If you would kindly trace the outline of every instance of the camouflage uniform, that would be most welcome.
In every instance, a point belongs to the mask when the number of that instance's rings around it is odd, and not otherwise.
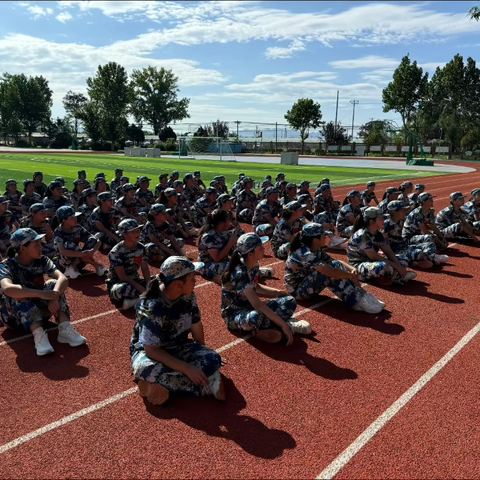
[[[433,242],[438,246],[439,245],[437,237],[434,233],[422,234],[418,224],[423,223],[427,226],[434,224],[434,216],[432,208],[425,215],[422,211],[422,207],[418,207],[408,214],[403,225],[402,234],[403,239],[410,245],[414,245]]]
[[[52,261],[43,255],[40,259],[34,259],[32,263],[28,266],[23,265],[18,262],[17,258],[6,258],[0,265],[0,280],[8,278],[14,283],[28,289],[41,290],[53,290],[56,284],[56,279],[44,280],[44,275],[50,275],[57,269]],[[37,298],[31,298],[15,299],[5,295],[0,295],[0,320],[8,327],[14,329],[22,328],[28,331],[31,324],[36,323],[42,323],[49,319],[52,315],[48,309],[48,301]],[[70,320],[70,313],[65,295],[61,294],[58,299],[60,312],[63,312]]]
[[[315,266],[324,264],[347,271],[347,268],[340,262],[332,258],[321,248],[313,252],[305,245],[290,254],[286,262],[285,273],[285,283],[287,292],[298,300],[308,299],[315,295],[319,294],[326,286],[349,307],[353,307],[365,295],[365,290],[355,284],[349,279],[340,279],[329,277],[315,269]]]
[[[130,215],[135,216],[142,216],[147,215],[143,212],[141,212],[142,206],[135,197],[134,197],[130,203],[126,203],[125,197],[121,197],[115,204],[115,207],[122,219],[123,218],[130,218],[128,217],[123,217],[122,209],[125,208]]]
[[[36,184],[35,182],[35,193],[37,193],[43,199],[45,196],[48,189],[47,185],[43,182],[40,184]]]
[[[34,226],[32,220],[32,216],[30,215],[23,219],[20,223],[20,228],[29,228],[33,230],[40,235],[46,235],[46,231],[42,224],[41,226]],[[50,258],[55,257],[56,251],[52,236],[52,239],[48,242],[44,240],[41,242],[42,248],[42,254]],[[46,221],[43,223],[48,224],[48,222]]]
[[[251,223],[254,214],[254,210],[257,203],[257,197],[253,191],[248,192],[245,190],[241,190],[236,197],[236,216],[239,222]],[[243,202],[247,202],[252,206],[247,208],[243,206]]]
[[[197,186],[193,185],[191,187],[187,187],[185,184],[183,192],[184,195],[188,200],[192,206],[201,195],[199,188]]]
[[[95,224],[97,221],[103,224],[106,229],[115,234],[116,234],[116,226],[120,217],[119,213],[116,209],[112,207],[106,212],[101,211],[100,207],[96,207],[93,211],[90,218],[91,229],[94,233],[97,238],[101,239],[103,243],[107,245],[112,246],[116,245],[116,241],[104,233],[99,231]]]
[[[301,222],[298,218],[292,225],[287,219],[281,218],[275,227],[271,240],[271,247],[275,257],[282,260],[286,260],[288,256],[290,243],[286,238],[287,235],[294,235],[300,230],[301,226]]]
[[[346,218],[352,215],[356,218],[361,212],[360,207],[353,208],[350,203],[341,207],[338,213],[336,224],[336,228],[338,236],[345,238],[349,238],[352,233],[353,229],[353,224]]]
[[[98,240],[85,229],[81,225],[77,224],[71,228],[71,230],[67,232],[63,230],[61,226],[55,229],[54,233],[53,240],[59,260],[59,265],[66,268],[72,265],[78,258],[76,257],[69,257],[60,255],[58,248],[58,244],[62,244],[65,249],[77,252],[90,250],[94,248]],[[80,248],[79,244],[81,241],[84,245]]]
[[[38,203],[42,203],[42,199],[39,194],[38,194],[34,192],[30,197],[30,195],[24,194],[20,197],[19,204],[24,207],[28,210],[33,204]]]
[[[13,207],[17,207],[21,206],[20,202],[20,198],[22,197],[21,191],[20,193],[17,189],[13,194],[11,193],[5,192],[3,196],[9,201],[9,208]],[[11,212],[16,220],[19,220],[23,215],[21,211],[12,208]]]
[[[85,202],[84,204],[80,205],[77,210],[78,212],[82,213],[82,215],[78,217],[78,223],[88,231],[92,233],[96,233],[93,230],[91,222],[91,217],[94,210],[96,208],[95,205],[88,206]]]
[[[388,195],[385,199],[379,202],[378,207],[379,208],[380,208],[385,216],[389,215],[389,212],[387,207],[389,202],[388,197]]]
[[[456,212],[451,204],[449,206],[439,211],[435,219],[435,223],[436,225],[446,238],[452,238],[462,234],[466,235],[464,232],[463,225],[461,221],[465,217],[461,209],[459,209]]]
[[[137,189],[135,193],[135,198],[138,200],[144,200],[148,202],[146,203],[152,204],[154,203],[154,199],[155,199],[154,195],[151,190],[147,190],[146,192],[141,191],[141,189]],[[140,204],[139,204],[141,209],[142,208],[147,208]]]
[[[228,264],[229,260],[228,254],[224,259],[219,262],[215,262],[208,252],[209,249],[216,249],[220,251],[227,245],[231,236],[234,232],[230,230],[219,232],[212,230],[205,232],[200,238],[198,244],[198,261],[204,263],[204,267],[200,272],[205,279],[212,280],[215,275],[222,275]]]
[[[255,289],[258,284],[259,272],[258,264],[251,269],[249,269],[242,263],[235,267],[231,273],[230,280],[222,285],[221,314],[229,330],[248,330],[279,329],[278,325],[269,320],[263,313],[253,309],[250,303],[245,296],[244,291],[248,286]],[[290,296],[286,296],[268,300],[264,302],[267,306],[285,321],[289,320],[292,316],[296,308],[296,302],[294,298]]]
[[[480,232],[480,221],[475,220],[475,214],[480,214],[480,203],[476,205],[473,201],[469,201],[462,206],[461,209],[464,215],[465,219],[470,225],[474,231],[477,236]]]
[[[368,205],[374,200],[377,198],[375,192],[376,191],[373,191],[369,192],[368,189],[366,189],[361,192],[361,196],[362,202],[366,200],[367,205]]]
[[[117,178],[113,178],[110,182],[110,191],[112,192],[116,192],[118,187],[120,187],[121,183],[121,181],[116,179]]]
[[[373,261],[366,255],[365,250],[372,249],[378,252],[381,247],[388,243],[380,231],[371,234],[367,229],[359,229],[351,236],[348,242],[347,253],[349,263],[357,269],[360,281],[369,281],[375,278],[382,277],[389,277],[395,282],[400,283],[402,278],[396,269],[388,263],[384,261]],[[408,267],[408,259],[404,256],[400,255],[396,255],[399,262],[403,267]]]
[[[52,198],[44,198],[43,203],[46,209],[55,212],[61,207],[64,206],[70,206],[71,204],[70,200],[67,197],[63,196],[56,200]]]
[[[7,249],[10,245],[10,239],[15,221],[14,215],[11,211],[7,210],[4,215],[0,216],[0,241]]]
[[[178,299],[171,301],[161,294],[155,299],[142,299],[137,307],[136,320],[133,330],[130,346],[131,363],[134,376],[147,382],[160,384],[171,392],[197,396],[201,395],[202,387],[194,384],[188,376],[148,357],[144,349],[145,345],[158,346],[174,357],[198,368],[208,377],[214,374],[221,366],[221,356],[213,350],[189,338],[192,325],[197,323],[201,320],[195,294],[181,295]]]
[[[282,208],[279,202],[275,202],[272,204],[269,203],[268,199],[264,199],[257,204],[252,220],[252,224],[255,228],[255,232],[260,236],[267,235],[272,237],[274,226],[269,223],[263,214],[269,214],[273,218],[280,217]]]
[[[197,199],[192,208],[192,214],[194,222],[197,227],[201,227],[205,222],[206,216],[207,218],[207,213],[206,209],[214,208],[216,202],[210,203],[206,200],[205,196],[203,196]]]
[[[325,198],[321,195],[314,196],[313,205],[319,208],[319,213],[326,212],[328,217],[328,222],[323,223],[328,223],[335,224],[337,220],[338,214],[338,208],[334,201],[329,197]]]
[[[140,240],[144,245],[146,250],[146,254],[149,260],[154,256],[159,256],[166,257],[165,252],[156,244],[150,241],[149,235],[153,235],[158,240],[168,248],[173,249],[170,239],[168,238],[173,236],[175,232],[175,228],[167,220],[157,227],[153,221],[148,221],[143,228],[141,232]],[[181,238],[175,238],[180,247],[183,248],[186,242]]]
[[[143,244],[139,242],[132,248],[125,247],[123,240],[111,249],[108,255],[109,261],[109,268],[106,283],[108,292],[111,298],[117,300],[131,299],[139,297],[139,292],[127,282],[122,282],[115,271],[115,267],[123,267],[127,276],[133,279],[142,286],[146,286],[146,280],[139,277],[140,268],[142,261],[148,261],[147,253]]]

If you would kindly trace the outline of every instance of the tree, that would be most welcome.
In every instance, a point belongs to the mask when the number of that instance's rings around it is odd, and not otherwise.
[[[319,127],[322,123],[322,118],[321,105],[311,99],[298,99],[296,103],[292,107],[284,116],[284,117],[293,129],[299,131],[302,145],[302,155],[304,152],[304,144],[309,135],[310,128],[315,129]]]
[[[102,135],[101,114],[98,106],[95,102],[89,101],[78,111],[79,119],[82,121],[84,130],[93,142],[94,143],[101,141]]]
[[[325,142],[328,145],[342,145],[348,143],[349,137],[346,129],[338,121],[336,129],[333,120],[323,125],[322,129]]]
[[[366,145],[382,145],[390,141],[390,137],[388,133],[389,127],[391,129],[390,122],[382,120],[373,120],[368,122],[361,126],[358,135],[363,141]]]
[[[211,127],[213,134],[214,137],[219,137],[223,139],[224,139],[228,138],[229,132],[229,127],[227,122],[217,119],[216,121],[212,122],[212,126]]]
[[[79,115],[83,106],[86,104],[88,100],[86,96],[81,93],[76,93],[70,90],[66,94],[63,99],[63,104],[65,111],[73,117],[74,121],[74,134],[76,139],[78,135],[78,126],[80,118]]]
[[[138,126],[134,124],[128,125],[128,123],[127,122],[126,131],[126,139],[129,140],[133,141],[137,145],[145,141],[145,135],[142,129]]]
[[[187,98],[178,99],[177,95],[179,91],[178,84],[178,79],[171,70],[149,66],[149,67],[139,70],[133,69],[132,78],[133,99],[131,107],[131,111],[138,123],[142,121],[152,125],[156,136],[162,130],[166,128],[170,123],[183,120],[190,117],[188,110],[190,100]]]
[[[15,142],[18,141],[18,137],[22,132],[23,128],[18,116],[18,98],[15,89],[11,80],[12,76],[6,73],[0,80],[0,129],[6,145],[8,142],[8,138],[11,134],[15,138]]]
[[[176,140],[177,136],[176,134],[171,127],[164,127],[159,133],[159,137],[160,141],[165,142],[169,139],[173,139]]]
[[[480,7],[478,6],[474,6],[469,10],[468,15],[470,18],[471,19],[478,21],[480,20]]]
[[[112,149],[114,149],[125,133],[125,120],[132,97],[132,88],[128,80],[128,76],[124,67],[114,62],[110,62],[103,66],[98,66],[96,76],[87,78],[87,90],[91,99],[96,105],[100,117],[101,127],[104,137],[112,142]]]
[[[383,111],[386,112],[393,110],[397,112],[401,115],[404,129],[408,126],[414,113],[418,107],[427,90],[428,78],[428,73],[423,74],[423,69],[417,65],[416,60],[411,64],[408,54],[402,58],[402,60],[393,75],[393,81],[388,84],[383,90],[382,95],[384,106]]]

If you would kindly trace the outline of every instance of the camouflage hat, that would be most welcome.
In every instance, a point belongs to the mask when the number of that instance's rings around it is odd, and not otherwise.
[[[434,196],[427,192],[422,192],[424,193],[419,194],[418,198],[418,202],[422,204],[429,199],[434,198]]]
[[[263,179],[270,181],[272,180],[272,176],[270,175],[265,175],[265,178]]]
[[[1,195],[0,198],[0,204],[4,203],[8,203],[9,201],[5,196]]]
[[[105,177],[103,177],[99,176],[101,177],[96,177],[93,182],[96,187],[99,183],[104,182],[106,183],[106,181]]]
[[[84,180],[80,179],[79,180],[78,178],[74,180],[73,183],[74,186],[81,185],[85,185],[87,184]]]
[[[108,192],[102,192],[98,194],[97,199],[100,203],[101,202],[108,200],[111,200],[113,197],[112,193],[107,191]]]
[[[236,198],[227,194],[222,194],[217,198],[217,202],[219,206],[222,205],[228,201],[232,201]]]
[[[158,177],[160,181],[162,178],[168,178],[168,174],[166,173],[161,173]]]
[[[376,185],[376,182],[374,181],[368,181],[366,184],[367,187],[371,187]]]
[[[41,203],[35,203],[29,207],[29,210],[30,214],[35,214],[39,212],[44,211],[46,210],[45,206]]]
[[[251,177],[245,176],[242,179],[242,183],[245,184],[249,182],[253,182],[253,179]]]
[[[271,181],[267,179],[266,179],[261,182],[260,187],[263,188],[268,187],[266,186],[271,185]]]
[[[127,233],[134,230],[141,228],[144,225],[140,225],[137,221],[137,220],[129,218],[130,219],[125,219],[121,221],[118,225],[118,231],[121,233]]]
[[[292,201],[290,202],[284,206],[284,210],[288,212],[293,212],[306,207],[306,205],[304,204],[302,204],[298,201]]]
[[[365,220],[371,219],[375,219],[380,217],[384,218],[384,214],[383,212],[380,208],[374,207],[367,207],[369,208],[365,208],[363,212],[363,216]]]
[[[155,215],[166,212],[166,206],[160,203],[158,203],[153,205],[152,205],[149,210],[149,213],[153,215]]]
[[[177,193],[174,188],[166,188],[163,192],[166,197],[168,197],[176,195]]]
[[[200,176],[201,174],[201,172],[199,171],[194,171],[193,174],[195,176]]]
[[[66,183],[63,177],[57,177],[56,176],[55,181],[62,183],[62,185],[66,185],[64,184]]]
[[[279,185],[288,185],[289,182],[285,180],[283,180],[276,183]]]
[[[82,214],[81,212],[77,212],[70,206],[63,206],[59,208],[58,208],[56,212],[56,216],[60,221],[70,217],[77,217],[81,215]]]
[[[37,171],[33,173],[33,178],[34,178],[38,176],[43,176],[43,173],[41,171]]]
[[[213,179],[210,183],[209,185],[212,187],[218,186],[219,184],[218,180]]]
[[[276,179],[277,181],[278,179],[278,178],[282,176],[285,177],[285,174],[283,172],[279,172],[278,174],[277,172]]]
[[[294,189],[296,189],[296,185],[293,183],[288,183],[286,187],[287,190]]]
[[[238,238],[236,247],[238,251],[242,256],[252,251],[259,245],[263,244],[269,240],[269,236],[263,236],[261,237],[255,233],[251,232],[250,233],[246,233],[242,235]]]
[[[173,185],[173,188],[176,188],[180,186],[183,186],[183,182],[181,180],[178,180],[174,181],[172,185]]]
[[[97,174],[96,172],[95,178],[100,177],[106,178],[105,177],[105,176],[104,172],[98,172]]]
[[[334,232],[327,230],[324,229],[323,225],[313,222],[312,222],[305,224],[302,228],[302,233],[304,236],[311,237],[318,237],[323,234],[328,235],[334,234],[332,233]]]
[[[23,186],[25,187],[30,183],[34,183],[33,179],[26,179],[24,180],[23,181]]]
[[[277,194],[279,193],[279,189],[273,186],[271,186],[267,188],[265,193],[266,193],[267,196],[271,194]]]
[[[207,187],[205,190],[205,194],[217,194],[218,192],[212,187]]]
[[[196,272],[204,266],[204,263],[200,262],[191,262],[188,258],[181,256],[170,256],[164,261],[160,267],[160,279],[165,282],[170,282],[176,279],[181,278],[191,273]]]
[[[125,176],[121,176],[120,179],[122,181],[126,181],[128,184],[129,180],[129,177]]]
[[[322,192],[322,191],[331,190],[330,184],[326,183],[324,184],[323,184],[319,187],[319,191]]]
[[[46,234],[38,234],[35,230],[28,228],[20,228],[14,232],[11,236],[10,242],[12,247],[17,248],[29,242],[39,240],[43,238]]]
[[[425,185],[421,183],[417,183],[419,184],[415,184],[415,189],[424,189],[425,187]]]
[[[397,211],[401,209],[409,209],[410,207],[405,205],[403,201],[399,200],[395,200],[390,202],[389,202],[387,206],[388,211]]]
[[[194,178],[192,174],[190,173],[188,173],[184,175],[183,179],[186,180],[192,179]]]
[[[240,179],[244,177],[245,177],[245,173],[242,172],[238,174],[238,178]]]
[[[224,179],[226,178],[222,175],[218,175],[214,177],[213,180],[219,181]]]
[[[135,185],[134,185],[130,183],[127,183],[122,186],[124,192],[128,191],[133,189],[134,190],[136,189]]]
[[[471,191],[471,195],[473,196],[479,193],[480,193],[480,188],[476,188]]]
[[[347,193],[347,197],[353,197],[361,194],[360,193],[358,190],[352,190]]]
[[[401,184],[402,189],[403,188],[408,188],[413,186],[412,182],[408,181],[406,181]]]
[[[84,170],[81,170],[77,171],[78,176],[80,174],[86,174],[86,171]]]
[[[12,185],[16,185],[17,184],[16,180],[12,179],[8,179],[5,183],[6,186]]]
[[[461,198],[465,198],[465,197],[461,192],[457,191],[450,194],[449,197],[451,201],[454,201]]]
[[[49,185],[49,190],[52,190],[58,188],[62,188],[63,186],[60,182],[56,181],[51,181]]]
[[[138,178],[138,182],[141,183],[147,181],[151,181],[151,179],[146,176],[141,176]]]
[[[179,176],[179,171],[175,170],[174,171],[173,170],[171,174],[172,178],[174,176]]]
[[[306,180],[303,180],[300,184],[300,186],[309,185],[310,185],[310,182]]]
[[[394,193],[398,192],[398,188],[391,186],[392,187],[387,187],[385,191],[386,194],[389,195],[393,193]]]
[[[86,197],[97,193],[94,189],[90,188],[87,188],[83,190],[81,194],[81,197],[84,198]],[[106,193],[110,193],[108,192],[103,192]]]
[[[115,174],[116,173],[122,172],[123,174],[123,169],[121,168],[116,168],[115,170]]]
[[[308,201],[310,201],[312,200],[309,194],[307,193],[298,196],[298,201],[303,204]]]
[[[326,177],[324,178],[322,178],[321,183],[322,184],[326,184],[324,183],[328,184],[330,183],[330,179]]]

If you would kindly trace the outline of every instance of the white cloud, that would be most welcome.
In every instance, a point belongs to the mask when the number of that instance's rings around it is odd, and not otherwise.
[[[294,52],[301,51],[305,50],[305,43],[299,39],[295,39],[288,47],[268,47],[264,55],[268,58],[274,59],[281,58],[283,59],[290,58]]]
[[[347,60],[340,60],[329,62],[329,65],[333,67],[339,69],[360,69],[393,67],[397,67],[399,64],[399,60],[393,58],[383,57],[375,55],[371,55],[369,56]]]
[[[26,8],[32,19],[37,20],[53,14],[54,12],[52,8],[48,7],[43,7],[39,5],[32,5],[28,3],[24,2],[18,4],[19,6],[26,7]]]
[[[70,13],[66,12],[62,12],[56,16],[56,19],[61,22],[64,23],[65,23],[68,21],[73,19],[73,17]]]

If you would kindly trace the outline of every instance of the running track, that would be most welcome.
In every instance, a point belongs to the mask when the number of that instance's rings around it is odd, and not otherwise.
[[[163,407],[151,407],[138,396],[130,372],[128,350],[133,314],[117,312],[109,302],[102,279],[90,275],[72,282],[67,295],[77,330],[88,338],[88,346],[73,349],[56,343],[56,332],[49,333],[56,354],[41,358],[35,356],[32,337],[20,339],[21,334],[0,330],[2,355],[2,428],[0,432],[0,477],[45,478],[333,478],[425,478],[480,477],[477,455],[480,446],[478,386],[480,378],[477,367],[480,348],[477,273],[480,263],[480,249],[471,244],[451,246],[449,265],[420,273],[408,286],[385,289],[366,287],[387,303],[387,309],[376,317],[347,309],[328,293],[298,307],[297,316],[310,322],[316,332],[308,337],[296,337],[293,346],[271,345],[227,333],[220,315],[220,287],[198,278],[196,291],[205,328],[207,343],[221,352],[226,364],[221,371],[226,378],[227,401],[221,404],[210,397],[197,399],[174,397]],[[480,172],[419,179],[436,197],[436,210],[448,204],[448,193],[460,189],[466,193],[480,185]],[[262,264],[273,264],[277,276],[267,284],[282,287],[283,265],[269,255]],[[335,199],[341,199],[352,186],[333,189]],[[392,182],[378,182],[378,193]]]

